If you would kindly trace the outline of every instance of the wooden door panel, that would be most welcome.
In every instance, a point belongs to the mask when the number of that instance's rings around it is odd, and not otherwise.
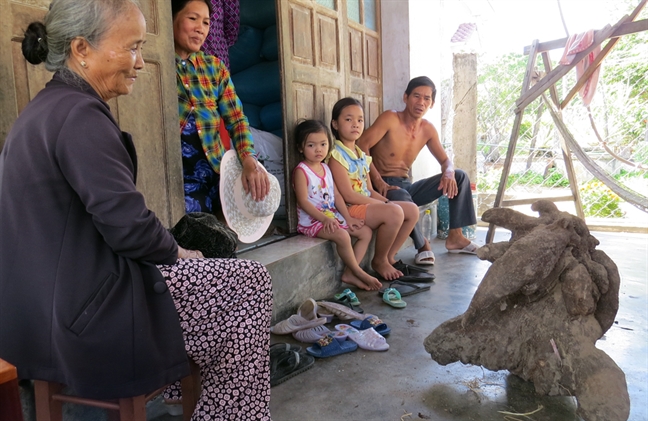
[[[165,173],[167,154],[165,142],[166,136],[163,115],[163,98],[159,87],[162,79],[160,63],[145,62],[145,69],[139,72],[132,94],[118,99],[117,110],[112,111],[119,116],[119,123],[122,128],[132,134],[138,153],[138,164],[139,168],[137,182],[137,186],[139,190],[146,193],[146,200],[149,207],[156,206],[158,210],[163,209],[166,202],[167,180]],[[174,148],[180,148],[179,135],[175,142],[170,142]],[[148,104],[144,111],[142,104]]]
[[[379,62],[380,58],[379,43],[377,38],[367,34],[365,35],[366,39],[365,48],[367,60],[366,73],[366,78],[374,83],[380,82],[379,81],[380,72],[379,74],[380,64]]]
[[[331,118],[332,109],[335,104],[342,96],[339,88],[335,87],[325,86],[321,88],[323,109],[323,115],[321,118],[324,123],[329,126]]]
[[[381,112],[381,108],[380,106],[381,102],[379,97],[375,96],[367,96],[365,107],[365,120],[368,125],[372,125],[375,121]]]
[[[290,32],[296,36],[292,37],[292,55],[291,59],[299,63],[307,65],[312,65],[314,56],[313,52],[312,31],[312,17],[311,10],[305,7],[290,3],[290,21],[291,25]]]
[[[295,105],[293,116],[294,114],[296,120],[305,119],[310,119],[314,118],[316,101],[315,100],[315,86],[311,84],[298,83],[294,83],[293,87],[294,91],[294,107]]]
[[[39,91],[44,88],[45,84],[51,79],[52,73],[47,71],[43,66],[35,66],[24,60],[21,49],[21,44],[18,42],[12,42],[11,49],[12,50],[11,59],[13,66],[15,82],[16,108],[18,114],[23,110],[30,100],[34,98]]]
[[[319,31],[319,44],[320,58],[319,60],[321,67],[331,71],[339,71],[339,60],[338,37],[337,21],[334,19],[324,15],[319,14],[317,15]]]
[[[349,64],[350,64],[349,68],[352,75],[361,78],[363,75],[363,53],[362,32],[353,28],[349,28]]]
[[[145,69],[140,73],[132,95],[111,100],[109,104],[122,129],[132,134],[139,156],[138,188],[145,196],[147,204],[158,216],[166,226],[172,226],[184,213],[184,202],[178,121],[173,42],[170,6],[167,1],[153,0],[141,0],[141,6],[147,22],[147,43],[144,49]],[[21,53],[21,44],[24,31],[32,21],[42,21],[51,0],[0,0],[0,15],[3,21],[0,29],[0,81],[0,148],[3,145],[10,128],[20,112],[53,76],[42,65],[34,66],[26,62]]]

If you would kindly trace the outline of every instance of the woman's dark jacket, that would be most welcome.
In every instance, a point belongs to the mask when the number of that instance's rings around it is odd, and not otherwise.
[[[147,206],[135,186],[137,164],[134,146],[129,134],[121,132],[106,103],[82,80],[71,81],[57,73],[41,92],[28,104],[12,127],[0,156],[0,357],[17,366],[20,378],[54,381],[68,385],[74,393],[93,398],[128,397],[148,392],[188,374],[188,364],[178,317],[173,301],[155,264],[174,264],[177,257],[177,243]]]

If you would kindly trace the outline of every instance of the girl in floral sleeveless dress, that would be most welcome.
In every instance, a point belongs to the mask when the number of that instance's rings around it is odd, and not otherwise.
[[[293,185],[297,199],[298,225],[297,229],[299,233],[332,241],[336,244],[338,253],[346,266],[341,278],[342,281],[366,290],[379,290],[382,285],[376,278],[366,273],[359,265],[367,250],[372,237],[372,230],[364,224],[364,220],[353,218],[348,214],[347,207],[334,184],[331,172],[327,165],[323,162],[328,155],[331,145],[331,137],[328,127],[318,120],[305,120],[298,124],[295,131],[295,137],[298,148],[304,159],[293,171]],[[358,239],[352,247],[351,236]]]

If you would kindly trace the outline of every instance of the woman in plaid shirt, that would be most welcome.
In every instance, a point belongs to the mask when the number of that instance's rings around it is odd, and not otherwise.
[[[261,200],[269,193],[269,183],[266,172],[258,170],[248,121],[243,112],[242,105],[234,89],[227,67],[216,57],[204,54],[200,50],[209,32],[212,9],[209,0],[172,0],[172,7],[180,123],[182,146],[185,199],[186,212],[203,212],[218,213],[220,209],[219,187],[221,159],[226,150],[221,140],[219,132],[222,120],[230,136],[232,147],[236,150],[243,167],[242,179],[244,188],[256,200]]]

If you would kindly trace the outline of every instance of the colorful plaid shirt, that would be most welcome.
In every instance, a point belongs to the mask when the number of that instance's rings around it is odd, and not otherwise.
[[[180,128],[181,132],[193,112],[195,120],[197,132],[202,141],[202,145],[208,160],[215,172],[219,173],[221,159],[226,151],[220,139],[219,129],[222,117],[231,138],[231,142],[241,161],[247,157],[255,154],[248,121],[243,112],[242,105],[234,89],[229,72],[222,62],[216,57],[205,55],[202,51],[190,55],[186,61],[176,55],[176,64]]]

